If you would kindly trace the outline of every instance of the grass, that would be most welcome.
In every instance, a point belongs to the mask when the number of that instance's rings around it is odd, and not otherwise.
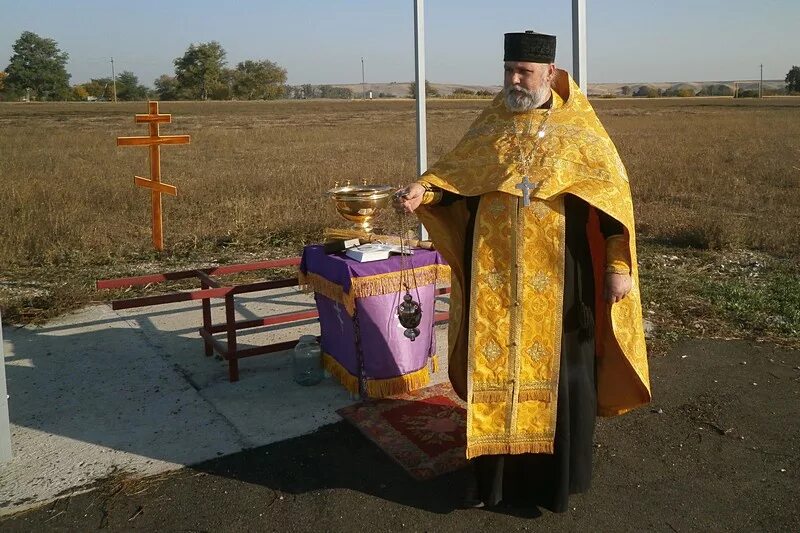
[[[0,303],[5,318],[20,322],[39,321],[114,294],[96,294],[92,282],[100,278],[297,254],[304,243],[319,240],[323,227],[343,224],[321,193],[338,181],[403,184],[416,178],[414,105],[413,101],[218,102],[165,102],[161,112],[173,113],[173,123],[162,126],[162,133],[191,133],[192,145],[162,147],[162,180],[178,187],[178,198],[164,197],[165,254],[151,251],[148,193],[133,186],[133,175],[148,175],[147,150],[115,147],[116,136],[143,135],[146,127],[134,124],[133,114],[146,112],[145,103],[0,104],[0,209],[6,223],[0,226]],[[795,218],[800,209],[800,97],[744,101],[720,98],[688,99],[596,100],[592,102],[618,148],[630,174],[642,251],[642,285],[648,311],[655,311],[663,335],[723,332],[797,339],[797,264],[800,235]],[[479,100],[431,100],[428,115],[429,160],[434,161],[453,146],[487,102]],[[752,252],[764,262],[757,279],[721,275],[716,268],[733,257],[738,261]],[[394,222],[388,213],[377,223],[393,230]],[[688,313],[671,313],[672,306],[691,309]]]

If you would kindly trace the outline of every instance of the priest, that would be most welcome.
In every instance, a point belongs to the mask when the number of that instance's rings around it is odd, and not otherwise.
[[[467,455],[476,476],[473,490],[469,491],[468,504],[476,506],[503,504],[546,507],[558,513],[567,510],[569,494],[588,490],[591,479],[592,445],[596,416],[618,416],[651,401],[638,280],[632,203],[627,175],[617,150],[585,97],[567,73],[554,67],[556,37],[529,31],[504,35],[504,89],[473,123],[458,144],[415,182],[396,194],[396,208],[419,215],[435,245],[452,267],[448,358],[450,379],[455,391],[467,404]]]

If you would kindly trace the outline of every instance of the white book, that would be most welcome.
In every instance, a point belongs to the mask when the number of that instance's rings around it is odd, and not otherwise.
[[[377,243],[368,243],[347,249],[345,253],[349,257],[360,262],[366,262],[387,259],[393,253],[401,254],[401,247],[398,245],[393,245]],[[407,249],[403,250],[407,256],[413,254],[413,250]]]

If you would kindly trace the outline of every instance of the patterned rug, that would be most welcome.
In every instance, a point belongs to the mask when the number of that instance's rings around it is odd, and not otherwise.
[[[431,479],[442,474],[454,471],[466,466],[465,452],[466,424],[464,404],[454,393],[449,383],[443,383],[406,394],[384,399],[370,400],[338,410],[338,414],[356,426],[359,430],[406,470],[413,477],[419,480]]]

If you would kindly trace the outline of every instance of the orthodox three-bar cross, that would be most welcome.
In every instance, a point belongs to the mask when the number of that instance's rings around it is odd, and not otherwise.
[[[137,186],[151,189],[152,213],[152,232],[153,244],[156,250],[163,251],[163,236],[161,198],[161,194],[177,195],[177,189],[172,185],[161,183],[160,154],[160,145],[167,145],[188,144],[190,140],[190,135],[167,135],[163,136],[159,134],[159,123],[171,123],[171,114],[159,114],[157,101],[148,102],[149,114],[135,114],[135,123],[147,123],[149,127],[149,136],[117,137],[117,146],[144,146],[149,147],[150,179],[135,176],[134,181]]]
[[[530,182],[528,176],[524,176],[524,180],[515,186],[518,189],[522,190],[523,206],[526,207],[530,205],[530,191],[535,189],[539,186],[539,182]]]

